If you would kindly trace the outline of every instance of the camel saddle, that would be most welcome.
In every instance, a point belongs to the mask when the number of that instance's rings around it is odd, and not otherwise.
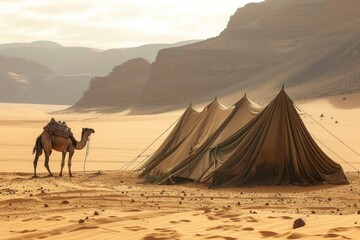
[[[72,131],[71,133],[71,128],[68,127],[65,122],[57,121],[53,118],[52,118],[50,122],[43,128],[44,130],[49,132],[50,134],[51,135],[59,137],[68,138],[70,138],[74,146],[76,146],[76,140],[74,137]]]

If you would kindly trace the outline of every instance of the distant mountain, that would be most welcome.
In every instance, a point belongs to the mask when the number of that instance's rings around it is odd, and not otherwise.
[[[119,110],[123,109],[125,103],[136,112],[152,112],[148,109],[166,109],[179,107],[187,104],[208,101],[216,96],[221,97],[233,103],[246,91],[255,100],[261,103],[267,102],[275,96],[284,84],[287,91],[293,99],[308,98],[354,92],[360,92],[360,12],[360,0],[268,0],[261,3],[251,3],[237,10],[228,23],[227,27],[217,37],[180,47],[170,48],[160,50],[149,71],[148,78],[143,86],[136,84],[138,90],[144,94],[128,95],[126,89],[131,92],[134,86],[128,85],[123,85],[121,91],[114,90],[111,94],[124,103]],[[94,89],[90,88],[81,101],[84,106],[91,107],[90,94]],[[123,75],[119,81],[125,81],[128,77]],[[106,101],[111,102],[109,95]],[[93,83],[98,82],[96,77]],[[82,108],[81,104],[76,106]],[[88,100],[88,105],[84,104]]]
[[[0,102],[17,102],[40,103],[63,104],[73,104],[81,98],[84,91],[88,88],[91,78],[95,75],[102,75],[106,74],[117,65],[121,64],[135,57],[144,57],[147,65],[151,65],[146,61],[154,61],[158,50],[168,47],[181,46],[190,43],[197,42],[195,41],[187,41],[170,44],[151,44],[138,47],[130,48],[103,50],[80,47],[65,47],[54,42],[44,41],[39,41],[28,43],[16,43],[0,44],[0,83],[3,87],[0,90]],[[113,89],[123,90],[129,88],[124,94],[132,92],[134,96],[126,95],[129,98],[136,98],[136,101],[124,101],[128,104],[134,104],[141,99],[142,92],[136,94],[132,89],[131,84],[137,84],[138,89],[144,89],[145,82],[134,79],[130,85],[125,78],[120,84],[124,84],[120,89],[116,87]],[[102,101],[96,100],[96,103],[113,104],[117,101],[124,100],[124,96],[118,99],[110,101]],[[113,95],[103,95],[103,97],[108,98]],[[118,74],[117,68],[114,68],[115,74]],[[125,67],[132,65],[125,64]]]
[[[104,50],[82,47],[64,47],[54,42],[40,41],[29,43],[0,44],[0,54],[12,57],[18,57],[36,61],[46,66],[58,74],[65,75],[90,74],[91,75],[105,75],[109,73],[114,66],[121,64],[133,58],[141,57],[150,62],[154,61],[158,51],[165,48],[182,46],[199,41],[200,40],[193,40],[189,41],[184,41],[172,44],[150,44],[138,47]]]
[[[143,105],[164,105],[186,103],[202,99],[208,99],[216,96],[226,96],[246,91],[255,99],[266,101],[272,98],[284,84],[289,94],[294,98],[308,98],[356,91],[360,91],[360,13],[360,1],[356,0],[268,0],[261,3],[252,3],[238,9],[231,18],[225,30],[217,37],[193,44],[181,47],[160,50],[155,62],[151,65],[151,72],[147,85],[144,90]]]
[[[33,41],[35,42],[27,43],[12,43],[0,44],[0,51],[12,48],[22,48],[26,47],[43,48],[63,48],[63,46],[57,43],[50,41]]]
[[[95,108],[104,107],[108,109],[111,108],[124,109],[128,107],[141,104],[142,94],[142,90],[143,90],[150,72],[150,63],[141,57],[127,61],[121,65],[115,67],[109,75],[104,77],[96,77],[91,80],[89,90],[85,92],[82,98],[75,104],[74,109]]]
[[[0,102],[40,103],[61,104],[72,104],[81,97],[83,91],[88,85],[90,76],[64,76],[58,75],[46,67],[34,61],[24,59],[8,57],[0,55]]]

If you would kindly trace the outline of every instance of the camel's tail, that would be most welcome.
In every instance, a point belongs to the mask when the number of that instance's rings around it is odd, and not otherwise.
[[[42,153],[42,149],[41,140],[41,135],[38,137],[37,138],[35,142],[35,145],[33,149],[33,153],[31,154],[35,154],[34,153],[39,151],[39,157]]]

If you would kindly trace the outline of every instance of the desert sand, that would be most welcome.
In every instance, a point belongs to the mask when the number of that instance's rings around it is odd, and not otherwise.
[[[360,235],[360,177],[356,171],[360,166],[360,157],[342,144],[315,122],[319,122],[357,152],[360,152],[360,94],[354,94],[299,102],[295,103],[310,115],[301,114],[303,120],[311,134],[317,139],[321,148],[334,160],[343,166],[350,184],[341,186],[327,185],[305,187],[285,186],[218,189],[209,189],[204,185],[189,182],[177,185],[155,185],[138,178],[136,172],[130,171],[138,165],[162,143],[166,133],[140,157],[136,157],[180,117],[182,110],[154,115],[141,115],[127,116],[127,112],[112,114],[80,113],[51,113],[65,108],[67,106],[16,104],[0,104],[0,209],[0,239],[148,239],[320,239],[358,239]],[[91,136],[89,156],[87,158],[86,173],[82,172],[86,150],[75,152],[72,169],[74,174],[73,178],[68,178],[66,166],[63,177],[48,177],[41,157],[37,168],[40,178],[31,179],[33,170],[31,153],[36,138],[51,117],[64,121],[71,127],[76,137],[80,138],[81,127],[90,127],[95,129],[95,134]],[[60,168],[61,153],[53,152],[50,159],[50,169],[57,176]],[[307,225],[296,229],[292,228],[294,219],[302,218]],[[128,162],[135,159],[134,163],[126,168]]]

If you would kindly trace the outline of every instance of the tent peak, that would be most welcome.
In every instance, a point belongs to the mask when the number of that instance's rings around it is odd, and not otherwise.
[[[284,90],[284,86],[285,84],[282,85],[282,90]]]

